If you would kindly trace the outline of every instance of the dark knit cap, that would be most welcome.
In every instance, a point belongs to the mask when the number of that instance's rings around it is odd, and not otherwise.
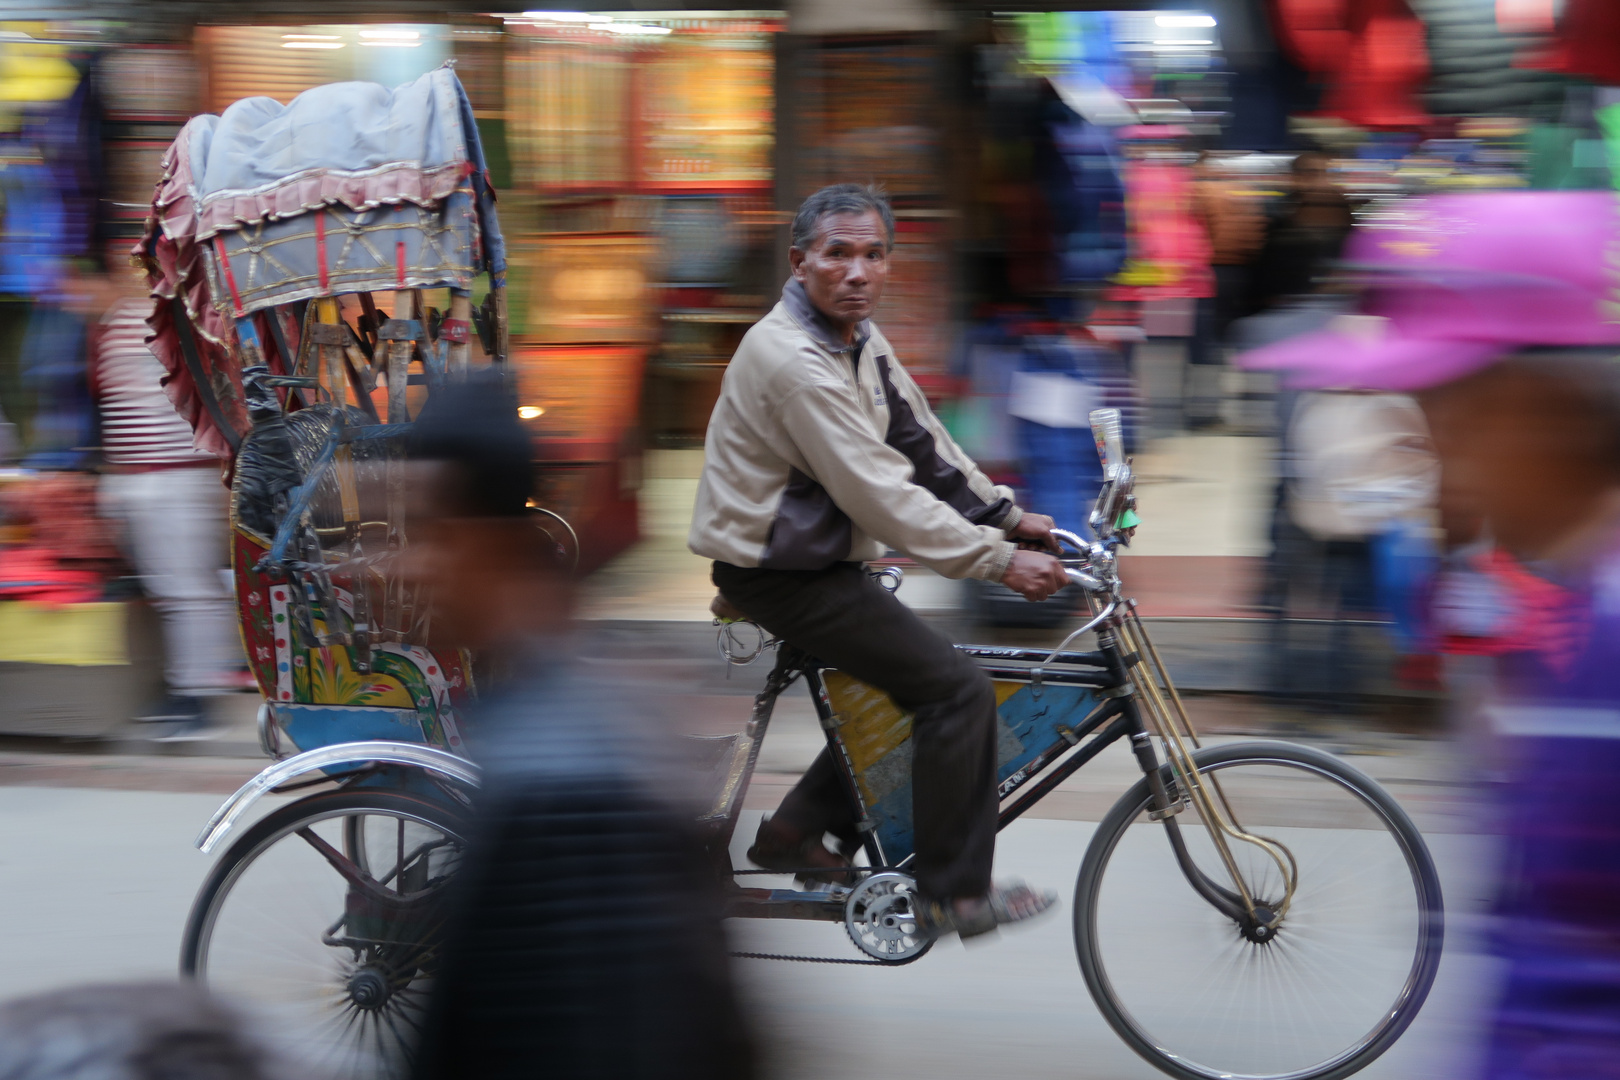
[[[430,398],[416,418],[406,444],[410,460],[446,462],[459,473],[456,512],[469,517],[522,516],[533,488],[532,442],[519,417],[514,376],[503,370],[485,367],[448,379]]]

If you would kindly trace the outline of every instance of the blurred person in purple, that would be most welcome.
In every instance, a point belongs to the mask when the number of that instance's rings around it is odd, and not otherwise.
[[[408,444],[411,462],[405,573],[431,600],[429,640],[435,649],[471,649],[485,673],[494,672],[469,726],[469,746],[484,770],[467,857],[453,881],[455,894],[417,1076],[495,1079],[550,1075],[585,1080],[742,1080],[754,1074],[752,1047],[733,991],[717,886],[697,822],[697,808],[670,771],[681,756],[645,719],[658,713],[618,695],[609,676],[578,667],[569,648],[573,584],[526,507],[534,482],[529,438],[518,416],[516,396],[500,372],[485,369],[437,390],[417,418]]]
[[[1615,197],[1605,193],[1535,193],[1446,196],[1409,204],[1404,219],[1361,237],[1349,257],[1373,273],[1359,310],[1323,331],[1248,354],[1246,364],[1287,369],[1295,385],[1356,387],[1417,393],[1441,467],[1439,512],[1452,546],[1480,544],[1493,550],[1469,560],[1470,632],[1499,660],[1484,717],[1491,723],[1496,822],[1505,844],[1491,941],[1507,970],[1483,1067],[1490,1080],[1620,1077],[1620,359],[1620,327],[1608,315],[1613,286],[1604,270],[1620,242]]]
[[[211,734],[203,699],[238,688],[241,656],[235,609],[221,576],[228,559],[228,492],[221,480],[219,459],[194,447],[192,429],[165,393],[166,369],[145,343],[150,331],[145,321],[154,304],[133,272],[114,272],[106,278],[79,277],[73,289],[80,303],[100,311],[89,335],[90,385],[98,411],[103,467],[98,498],[101,515],[120,523],[124,549],[162,621],[167,697],[140,717],[161,742],[203,738]]]

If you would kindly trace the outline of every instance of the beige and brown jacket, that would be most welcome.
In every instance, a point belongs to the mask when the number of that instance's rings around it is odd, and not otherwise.
[[[790,280],[775,308],[748,331],[729,365],[707,431],[704,462],[688,547],[698,555],[744,567],[815,571],[840,562],[877,559],[891,546],[947,577],[1000,580],[1016,547],[1006,537],[1022,515],[1009,489],[994,485],[950,437],[880,331],[868,321],[859,325],[853,345],[841,344],[827,322],[811,306],[800,283]]]

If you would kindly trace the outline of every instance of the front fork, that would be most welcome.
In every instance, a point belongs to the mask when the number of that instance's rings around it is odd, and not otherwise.
[[[1200,745],[1180,698],[1132,605],[1099,635],[1099,644],[1116,681],[1134,691],[1124,707],[1131,727],[1130,745],[1150,789],[1149,817],[1162,822],[1179,866],[1193,889],[1220,912],[1238,922],[1253,939],[1262,940],[1277,929],[1292,899],[1297,881],[1297,866],[1291,852],[1281,842],[1246,831],[1220,788],[1217,778],[1201,774],[1192,753]],[[1284,896],[1263,901],[1257,898],[1233,856],[1232,839],[1256,846],[1276,864],[1285,883]],[[1227,889],[1197,866],[1180,831],[1177,815],[1192,806],[1205,826],[1233,887]],[[1164,748],[1168,769],[1161,766],[1154,744],[1155,737]]]

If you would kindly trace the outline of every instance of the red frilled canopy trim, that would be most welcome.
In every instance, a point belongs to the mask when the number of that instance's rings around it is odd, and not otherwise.
[[[219,191],[205,197],[198,212],[183,222],[192,226],[199,241],[211,238],[214,234],[262,221],[298,216],[323,207],[340,204],[353,211],[406,202],[429,208],[448,198],[471,173],[471,163],[457,160],[427,170],[412,162],[394,162],[361,172],[317,169],[287,177],[267,187],[251,191]]]
[[[206,284],[206,270],[196,233],[197,219],[188,149],[195,119],[185,126],[162,158],[162,170],[143,235],[133,254],[146,270],[154,307],[147,320],[151,333],[146,342],[168,372],[162,384],[174,407],[193,427],[195,447],[229,461],[234,455],[233,442],[249,429],[239,374],[228,344],[235,335],[224,316],[213,306]],[[179,298],[191,324],[201,366],[215,392],[224,421],[235,430],[229,434],[219,429],[209,412],[188,369],[174,317],[175,298]]]

